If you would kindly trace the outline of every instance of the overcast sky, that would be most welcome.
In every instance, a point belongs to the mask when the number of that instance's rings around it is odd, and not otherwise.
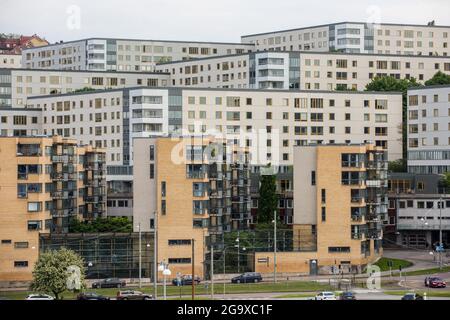
[[[437,25],[450,25],[450,0],[444,0],[272,0],[106,0],[0,0],[0,32],[24,34],[39,34],[51,42],[62,40],[66,41],[90,37],[135,38],[148,39],[240,42],[240,35],[344,21],[381,22],[424,24],[434,19]]]

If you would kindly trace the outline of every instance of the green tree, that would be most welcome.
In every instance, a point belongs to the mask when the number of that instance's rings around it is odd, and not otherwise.
[[[450,172],[447,172],[443,174],[441,179],[439,182],[439,188],[440,188],[439,192],[441,193],[445,193],[445,194],[449,193],[450,189]]]
[[[44,252],[41,254],[33,270],[33,279],[30,286],[30,289],[36,292],[49,294],[53,294],[57,300],[63,297],[60,295],[66,290],[71,289],[68,283],[73,275],[71,271],[73,266],[78,267],[80,272],[78,277],[81,289],[85,287],[84,281],[85,275],[84,261],[78,254],[71,250],[64,248],[57,250],[52,250]]]
[[[421,86],[421,84],[417,82],[415,78],[405,79],[397,79],[393,77],[385,77],[377,77],[373,78],[371,82],[366,85],[366,91],[372,91],[395,92],[401,92],[403,97],[402,120],[402,133],[403,141],[402,139],[403,149],[403,159],[407,159],[407,91],[408,89]]]
[[[393,172],[406,172],[407,170],[407,163],[406,159],[397,159],[399,160],[391,161],[388,164],[388,171]]]
[[[129,219],[122,217],[112,217],[102,218],[100,217],[92,221],[81,221],[77,219],[72,219],[69,226],[69,232],[74,233],[103,233],[110,232],[123,233],[127,233],[132,232],[132,223]]]
[[[278,196],[276,192],[276,176],[272,174],[267,175],[261,175],[261,178],[259,192],[259,198],[257,216],[257,223],[260,227],[265,224],[270,224],[273,219],[274,210],[276,212],[278,205]],[[277,217],[278,220],[278,214]]]
[[[445,85],[450,84],[450,75],[448,75],[440,71],[438,71],[433,77],[425,82],[426,87],[427,86],[436,85]]]

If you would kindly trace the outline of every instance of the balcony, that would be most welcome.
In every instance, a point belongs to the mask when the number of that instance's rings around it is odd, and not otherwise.
[[[76,212],[74,208],[70,208],[72,209],[52,209],[51,211],[51,215],[54,217],[66,217],[71,216],[76,214]]]
[[[75,162],[75,156],[73,155],[56,155],[52,156],[52,161],[55,163],[64,163]]]
[[[75,173],[63,173],[55,172],[51,174],[51,176],[52,180],[57,181],[58,181],[77,180],[77,174]]]
[[[18,144],[17,146],[17,150],[16,155],[19,157],[28,157],[41,156],[42,154],[41,149],[39,144]]]

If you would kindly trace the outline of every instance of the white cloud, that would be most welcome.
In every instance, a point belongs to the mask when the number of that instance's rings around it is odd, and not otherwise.
[[[45,0],[36,1],[16,0],[2,0],[0,16],[0,31],[27,34],[39,33],[50,41],[67,40],[89,37],[111,37],[186,40],[240,42],[240,35],[342,21],[367,21],[370,17],[366,10],[374,5],[379,8],[381,22],[424,24],[434,19],[438,25],[450,25],[450,1],[446,0],[344,0],[340,1],[330,0],[305,1],[293,0],[170,0],[151,0],[147,1],[127,0],[94,1],[90,0],[61,0],[57,1]],[[81,10],[81,29],[68,29],[67,24],[68,15],[65,10],[72,5],[78,5]]]

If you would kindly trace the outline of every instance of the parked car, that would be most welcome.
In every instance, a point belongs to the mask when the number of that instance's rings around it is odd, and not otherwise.
[[[446,282],[442,279],[438,277],[426,277],[424,283],[425,281],[425,286],[427,286],[431,288],[445,288],[446,286]]]
[[[231,279],[231,282],[234,283],[255,283],[260,282],[262,281],[262,277],[260,273],[252,272],[247,272]]]
[[[153,299],[153,296],[151,295],[145,294],[139,291],[129,290],[125,290],[127,291],[119,291],[117,294],[116,299],[119,300],[148,300]]]
[[[336,300],[336,297],[334,293],[332,292],[321,292],[315,296],[315,300]]]
[[[192,285],[192,276],[190,275],[184,275],[179,278],[176,278],[172,280],[172,284],[177,286]],[[195,284],[199,284],[201,281],[200,277],[199,276],[195,276],[194,278]]]
[[[92,287],[93,289],[98,288],[121,288],[126,286],[126,282],[121,280],[117,278],[109,278],[96,282],[92,283]]]
[[[340,296],[340,300],[356,300],[355,294],[352,292],[343,292]]]
[[[424,298],[420,295],[416,293],[409,293],[405,294],[402,298],[402,300],[424,300]]]
[[[25,300],[53,300],[56,299],[52,296],[45,294],[31,294],[27,296]]]
[[[81,293],[77,295],[77,300],[97,300],[101,301],[110,300],[109,297],[107,297],[100,295],[96,293],[91,292],[87,292],[85,293]]]

